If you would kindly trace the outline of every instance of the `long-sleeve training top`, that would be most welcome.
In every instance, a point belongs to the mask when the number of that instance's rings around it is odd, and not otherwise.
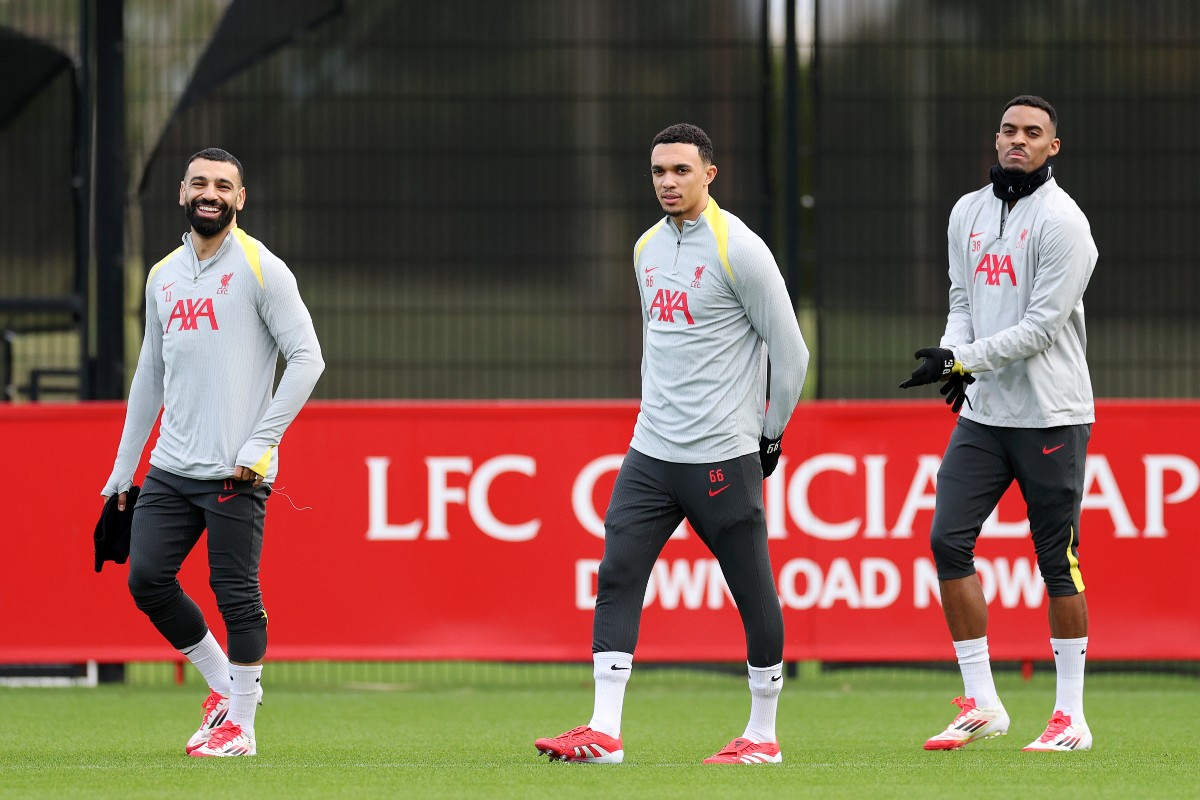
[[[159,436],[150,456],[150,464],[176,475],[196,479],[230,478],[236,465],[250,468],[272,483],[278,470],[277,448],[284,432],[303,407],[325,366],[310,314],[300,296],[294,276],[282,260],[235,225],[212,258],[199,262],[189,234],[183,235],[184,244],[153,267],[145,283],[146,329],[129,397],[125,423],[113,471],[102,494],[127,491],[160,408],[163,412]],[[272,389],[280,352],[287,364],[273,396]]]
[[[1051,179],[1008,209],[1007,202],[995,197],[990,184],[961,198],[952,210],[948,228],[950,292],[950,308],[941,346],[951,349],[966,371],[974,373],[977,382],[967,390],[972,406],[963,408],[960,416],[980,423],[1004,427],[1041,428],[1094,422],[1094,404],[1086,353],[1083,295],[1099,256],[1086,218],[1075,202]]]
[[[678,227],[668,215],[639,238],[634,251],[634,265],[640,293],[643,328],[642,398],[631,446],[646,456],[677,463],[699,463],[731,459],[759,451],[760,435],[774,438],[782,434],[800,396],[810,356],[801,334],[784,281],[768,246],[737,217],[721,209],[712,197],[701,216]],[[766,408],[767,354],[770,358],[770,405]]]

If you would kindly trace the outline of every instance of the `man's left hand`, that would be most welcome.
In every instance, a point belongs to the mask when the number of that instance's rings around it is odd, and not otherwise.
[[[244,481],[253,481],[253,487],[258,488],[263,482],[264,476],[259,475],[250,468],[241,466],[236,466],[233,475],[233,480]]]
[[[763,475],[764,479],[770,476],[775,470],[780,460],[782,433],[778,438],[770,439],[764,436],[760,436],[760,459],[763,471]]]
[[[962,367],[956,361],[952,351],[945,348],[922,348],[915,352],[914,357],[923,361],[906,381],[901,383],[898,387],[904,389],[933,383],[946,379],[953,373],[963,373]]]

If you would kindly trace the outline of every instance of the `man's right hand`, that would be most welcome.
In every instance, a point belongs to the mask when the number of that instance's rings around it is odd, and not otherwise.
[[[123,512],[126,508],[127,494],[126,492],[122,492],[118,494],[117,501],[117,506],[118,510]]]

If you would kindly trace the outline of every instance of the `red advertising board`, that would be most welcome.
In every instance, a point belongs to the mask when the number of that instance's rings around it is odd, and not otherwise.
[[[277,490],[269,501],[262,578],[270,624],[271,659],[417,659],[586,660],[589,656],[596,567],[603,552],[603,512],[636,416],[636,403],[313,403],[306,408],[284,439]],[[785,658],[858,661],[943,660],[952,657],[927,542],[937,465],[955,419],[940,403],[930,402],[822,402],[801,404],[786,434],[782,464],[765,486],[774,567],[786,625]],[[0,517],[6,561],[0,588],[0,662],[159,660],[176,656],[135,607],[124,586],[128,567],[109,564],[94,574],[91,537],[123,422],[123,404],[0,407],[1,470],[10,496]],[[1105,659],[1200,659],[1200,616],[1187,572],[1200,556],[1200,403],[1101,402],[1088,458],[1080,559],[1091,615],[1091,657]],[[684,526],[661,554],[648,589],[637,657],[658,661],[741,660],[745,654],[741,626],[714,558]],[[990,650],[996,659],[1048,658],[1047,603],[1015,488],[985,527],[976,556],[990,610]],[[220,640],[224,633],[209,590],[203,539],[180,575],[186,590],[199,602]]]

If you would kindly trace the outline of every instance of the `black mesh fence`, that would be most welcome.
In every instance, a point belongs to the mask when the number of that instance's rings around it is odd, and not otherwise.
[[[147,268],[176,246],[186,224],[175,201],[185,159],[206,145],[225,146],[245,162],[249,197],[241,225],[290,263],[314,314],[329,364],[317,393],[324,398],[600,398],[637,396],[640,330],[629,260],[632,242],[658,215],[646,168],[650,137],[672,121],[695,121],[713,134],[720,170],[713,196],[763,234],[778,255],[816,360],[807,397],[892,398],[916,347],[936,341],[945,320],[945,221],[956,197],[984,183],[1002,103],[1017,93],[1041,93],[1061,112],[1056,176],[1089,216],[1102,258],[1086,298],[1090,364],[1099,397],[1193,397],[1200,391],[1200,290],[1187,256],[1195,244],[1191,187],[1200,168],[1200,149],[1190,134],[1200,112],[1200,6],[1180,0],[1141,3],[1015,1],[1002,7],[957,0],[813,0],[797,3],[799,100],[786,100],[782,23],[789,0],[696,0],[664,10],[639,0],[400,3],[370,0],[284,2],[227,0],[174,4],[124,0],[127,166],[126,307],[92,309],[93,316],[124,314],[129,366],[141,335],[140,294]],[[7,397],[50,399],[64,371],[59,397],[86,396],[90,325],[85,308],[98,280],[78,251],[80,175],[75,167],[79,9],[107,4],[15,0],[0,5],[8,75],[30,78],[46,62],[15,55],[19,37],[60,55],[61,62],[12,116],[0,118],[0,183],[7,201],[0,219],[0,318]],[[95,186],[97,204],[122,188]]]
[[[361,0],[290,46],[270,54],[174,117],[146,171],[141,198],[147,260],[176,246],[184,221],[176,204],[178,180],[187,156],[210,143],[237,153],[247,169],[248,202],[240,225],[290,263],[313,313],[328,365],[317,395],[342,398],[548,398],[636,396],[641,329],[631,265],[632,243],[660,216],[648,174],[649,140],[666,125],[687,119],[707,128],[716,142],[722,172],[714,191],[720,202],[752,223],[761,215],[759,35],[755,3],[694,2],[673,8],[668,32],[660,7],[635,1],[582,4],[550,2],[499,3],[464,0],[432,4]],[[211,47],[238,47],[236,35]]]
[[[820,395],[826,397],[890,396],[898,374],[906,373],[915,347],[936,343],[944,327],[948,289],[945,234],[949,210],[959,196],[986,184],[1003,103],[1017,94],[1038,94],[1052,101],[1058,112],[1062,151],[1055,161],[1055,177],[1088,215],[1101,257],[1085,298],[1089,362],[1098,397],[1194,397],[1200,393],[1200,289],[1189,255],[1196,246],[1194,182],[1200,168],[1200,148],[1191,132],[1200,121],[1200,7],[1188,2],[1114,3],[1090,0],[1068,3],[1017,2],[1000,5],[951,0],[842,0],[819,3],[817,93],[817,301],[820,323]]]

